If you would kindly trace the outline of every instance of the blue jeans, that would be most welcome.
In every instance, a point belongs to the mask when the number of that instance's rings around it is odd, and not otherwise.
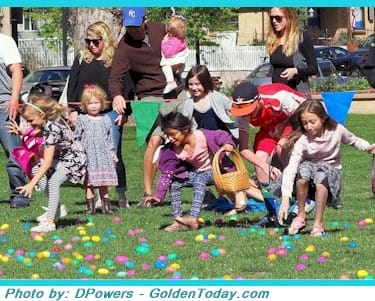
[[[18,164],[10,155],[14,148],[21,145],[21,140],[19,136],[14,134],[9,133],[7,127],[6,129],[6,124],[9,118],[9,113],[2,109],[0,111],[0,141],[4,151],[8,159],[7,166],[7,171],[9,180],[10,192],[10,202],[21,205],[25,205],[29,203],[30,199],[23,196],[16,191],[16,187],[23,186],[27,183],[25,174],[21,168]]]
[[[118,162],[116,164],[116,171],[118,179],[118,185],[115,190],[119,193],[121,192],[125,192],[127,190],[126,171],[125,165],[122,158],[122,142],[123,126],[119,126],[117,125],[115,120],[118,116],[118,113],[114,111],[111,111],[106,114],[110,117],[112,124],[113,139],[116,153],[118,158]]]

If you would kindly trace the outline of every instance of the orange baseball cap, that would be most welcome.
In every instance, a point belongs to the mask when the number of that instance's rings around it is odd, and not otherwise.
[[[249,114],[253,112],[256,108],[258,104],[260,97],[256,86],[249,82],[244,82],[237,85],[232,93],[232,103],[231,112],[233,116],[244,116]]]

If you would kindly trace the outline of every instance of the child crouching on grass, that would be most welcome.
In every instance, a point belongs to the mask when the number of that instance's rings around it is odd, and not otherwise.
[[[163,230],[168,232],[186,230],[195,230],[199,228],[199,224],[198,220],[206,190],[207,185],[213,184],[213,174],[211,162],[214,153],[222,147],[225,151],[230,152],[236,147],[231,135],[228,132],[220,130],[191,130],[192,123],[190,119],[178,112],[172,112],[164,116],[161,116],[161,127],[170,142],[163,147],[160,154],[159,163],[159,168],[161,172],[157,182],[156,193],[152,196],[146,198],[146,204],[151,205],[163,201],[168,190],[170,187],[172,214],[174,217],[174,222]],[[193,186],[193,197],[190,212],[188,216],[183,216],[183,212],[181,198],[181,188]]]
[[[293,220],[288,230],[290,235],[294,235],[306,226],[305,215],[305,202],[308,195],[309,184],[312,180],[316,189],[315,193],[316,211],[315,219],[310,234],[314,237],[320,237],[324,235],[323,216],[327,201],[334,205],[340,204],[342,178],[340,145],[343,143],[354,147],[360,150],[375,154],[375,144],[370,145],[367,141],[357,137],[340,124],[329,117],[321,102],[316,100],[307,100],[298,107],[294,114],[294,119],[293,130],[288,137],[288,142],[282,146],[291,152],[289,163],[283,172],[282,185],[282,202],[278,214],[279,221],[285,220],[287,216],[293,189],[294,181],[296,177],[296,192],[298,204],[298,215]]]
[[[62,184],[68,180],[74,184],[78,183],[84,175],[86,170],[86,156],[83,148],[79,141],[73,140],[73,133],[63,118],[66,108],[57,102],[49,96],[36,94],[30,96],[29,101],[24,106],[21,111],[21,115],[26,121],[31,126],[37,131],[41,130],[44,141],[43,161],[32,169],[33,177],[28,184],[17,188],[21,194],[30,197],[36,185],[46,193],[48,197],[48,209],[44,219],[40,220],[39,225],[31,228],[31,232],[48,232],[56,230],[55,218],[58,218],[58,210],[60,203],[60,188]]]

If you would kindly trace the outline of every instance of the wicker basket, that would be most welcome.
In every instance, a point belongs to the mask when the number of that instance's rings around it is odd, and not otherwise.
[[[243,161],[239,153],[235,150],[232,151],[231,155],[237,171],[222,174],[220,168],[219,160],[220,154],[224,151],[221,147],[216,153],[213,159],[212,165],[213,171],[213,178],[215,186],[219,194],[222,195],[239,191],[247,189],[250,187],[250,183],[248,173],[246,169]]]

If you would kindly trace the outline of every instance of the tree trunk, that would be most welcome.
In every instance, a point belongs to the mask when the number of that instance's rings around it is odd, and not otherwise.
[[[113,35],[119,40],[123,34],[122,27],[122,9],[118,8],[69,8],[67,13],[69,20],[70,32],[72,33],[73,45],[75,56],[81,48],[85,37],[86,37],[86,30],[89,25],[98,21],[102,21],[106,23],[112,30]]]

